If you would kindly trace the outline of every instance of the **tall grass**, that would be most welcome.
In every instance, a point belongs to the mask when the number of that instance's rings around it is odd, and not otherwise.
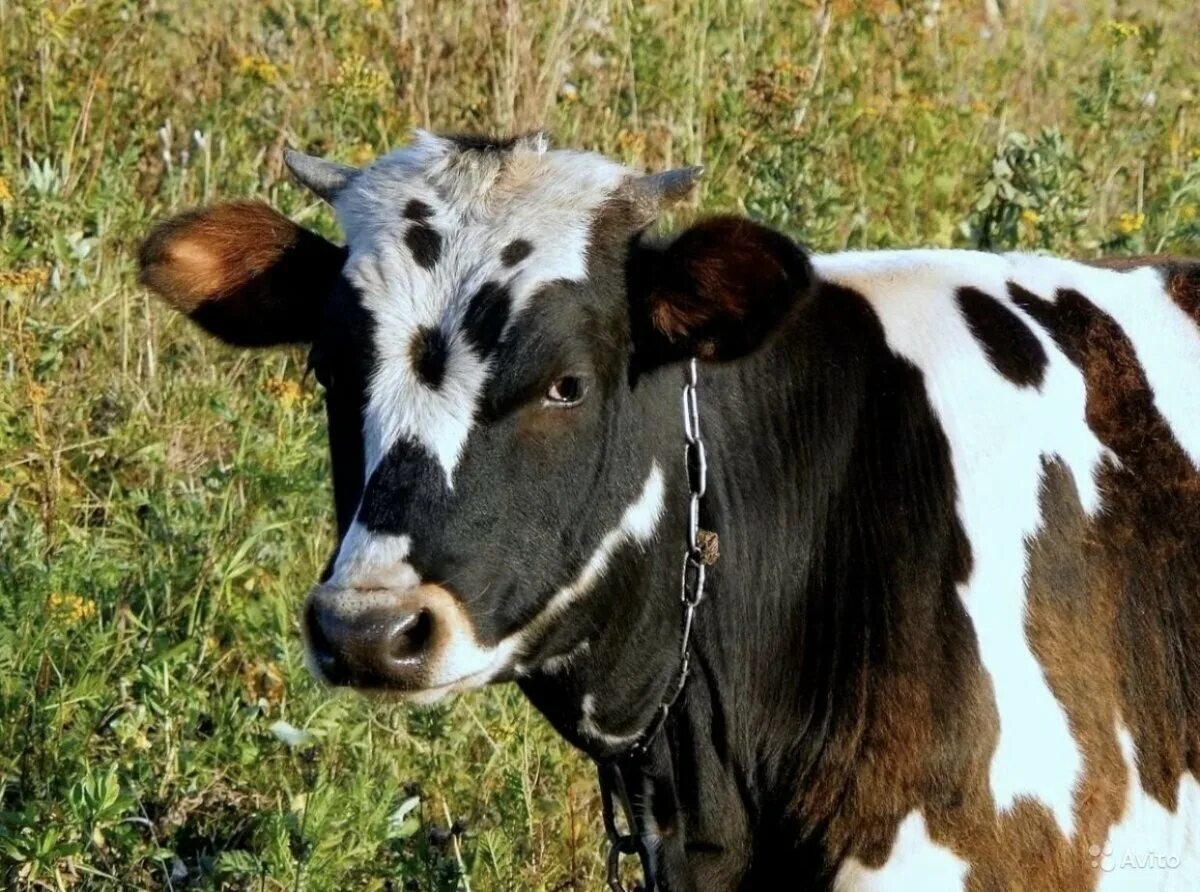
[[[333,236],[329,213],[287,180],[280,159],[286,144],[359,164],[421,126],[446,131],[522,131],[545,125],[560,143],[593,148],[648,168],[703,162],[711,171],[698,200],[676,223],[702,210],[739,210],[780,226],[818,249],[909,245],[1018,247],[1090,255],[1103,251],[1197,251],[1200,234],[1200,53],[1193,0],[1150,2],[985,3],[684,0],[471,0],[231,2],[0,1],[0,878],[14,888],[596,889],[600,831],[591,768],[565,748],[513,689],[495,689],[423,711],[327,694],[303,672],[296,629],[297,604],[331,547],[328,472],[321,415],[298,352],[237,353],[213,344],[151,302],[134,284],[131,251],[154,220],[176,209],[222,198],[256,196]]]

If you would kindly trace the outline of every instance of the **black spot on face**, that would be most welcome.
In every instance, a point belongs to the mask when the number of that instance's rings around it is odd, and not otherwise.
[[[510,242],[501,252],[501,260],[505,267],[510,267],[514,266],[529,256],[533,249],[532,244],[527,240],[518,238]]]
[[[438,262],[441,252],[442,239],[440,234],[428,224],[421,222],[413,225],[405,235],[405,243],[412,252],[415,260],[422,268],[431,269]]]
[[[1033,332],[1018,315],[995,298],[975,288],[965,287],[958,290],[956,296],[959,307],[974,337],[981,345],[991,364],[1000,374],[1019,387],[1041,387],[1048,361],[1044,347]]]
[[[434,540],[442,522],[448,497],[444,473],[432,455],[416,442],[402,438],[391,447],[366,484],[358,517],[367,530],[380,533],[410,534],[419,529],[425,542]]]
[[[403,212],[404,218],[415,221],[423,222],[428,220],[432,216],[433,212],[432,208],[427,204],[419,199],[413,198],[406,205]]]
[[[410,358],[418,378],[430,388],[435,389],[439,387],[444,377],[447,362],[448,346],[444,334],[438,329],[422,325],[415,333],[410,344]]]
[[[507,287],[495,282],[489,282],[484,284],[472,298],[465,314],[463,331],[467,340],[476,350],[481,357],[485,357],[492,352],[501,338],[511,310],[511,296]]]

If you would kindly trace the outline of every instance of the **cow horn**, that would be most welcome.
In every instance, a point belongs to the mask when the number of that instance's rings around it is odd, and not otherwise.
[[[358,172],[355,168],[322,158],[311,156],[288,148],[284,153],[284,162],[298,182],[327,202],[332,202],[340,191],[345,188]]]
[[[650,194],[657,195],[661,204],[667,206],[687,197],[694,188],[704,172],[704,166],[687,166],[644,176],[640,181],[641,187]]]
[[[687,197],[695,187],[704,170],[703,166],[688,166],[637,177],[631,181],[628,188],[633,203],[647,224],[655,219],[661,210]]]

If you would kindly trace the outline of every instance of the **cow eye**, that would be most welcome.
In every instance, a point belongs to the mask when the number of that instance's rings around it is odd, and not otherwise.
[[[585,383],[581,378],[573,376],[564,376],[554,381],[546,394],[545,405],[557,408],[570,407],[578,404],[584,397],[587,389]]]

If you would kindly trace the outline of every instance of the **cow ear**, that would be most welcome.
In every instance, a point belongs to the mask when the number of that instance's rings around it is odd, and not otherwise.
[[[242,347],[311,342],[321,322],[325,303],[345,260],[346,250],[297,225],[263,203],[245,201],[223,204],[184,213],[158,225],[139,249],[140,281],[163,298],[165,302],[223,341]]]
[[[631,256],[630,285],[636,360],[643,369],[690,356],[712,361],[732,360],[753,352],[778,328],[791,309],[810,294],[814,278],[806,252],[787,236],[744,218],[725,216],[705,220],[688,229],[664,247],[637,246]]]

